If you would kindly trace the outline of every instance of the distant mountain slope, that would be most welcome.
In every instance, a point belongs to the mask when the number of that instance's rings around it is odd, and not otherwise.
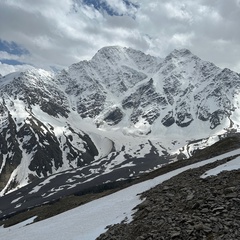
[[[24,72],[17,72],[0,78],[0,187],[1,195],[25,185],[36,179],[76,168],[83,179],[94,178],[118,170],[119,179],[136,176],[143,172],[157,168],[171,161],[191,156],[193,151],[199,148],[203,148],[234,132],[239,130],[239,101],[240,75],[228,69],[220,69],[213,64],[202,60],[186,49],[175,50],[163,59],[154,57],[133,49],[114,46],[100,49],[90,61],[82,61],[71,66],[55,76],[45,71],[36,69]]]

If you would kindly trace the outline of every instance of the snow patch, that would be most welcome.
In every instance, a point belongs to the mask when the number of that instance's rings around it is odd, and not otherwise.
[[[201,174],[201,178],[206,178],[210,176],[214,176],[219,174],[220,173],[224,171],[229,171],[236,170],[240,169],[240,157],[236,157],[236,158],[228,162],[217,167],[206,172],[202,175]]]

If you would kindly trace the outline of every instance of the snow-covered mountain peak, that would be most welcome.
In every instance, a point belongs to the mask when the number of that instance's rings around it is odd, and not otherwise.
[[[28,78],[41,79],[42,81],[46,81],[48,79],[54,78],[54,73],[47,71],[43,69],[38,69],[34,68],[36,69],[26,70],[28,71],[24,72],[24,75],[28,77]]]
[[[190,50],[184,48],[182,49],[175,49],[166,56],[165,61],[195,61],[197,62],[202,61],[204,61],[199,58],[199,57],[192,53]]]
[[[165,57],[164,62],[172,62],[177,63],[194,61],[195,62],[200,62],[204,60],[202,60],[191,52],[190,50],[186,49],[175,49]]]
[[[104,47],[99,50],[98,51],[93,57],[92,59],[99,58],[109,59],[110,58],[118,58],[120,61],[120,56],[124,54],[126,48],[125,47],[117,46],[108,46]]]
[[[135,173],[147,170],[158,165],[161,157],[165,162],[171,152],[177,153],[182,152],[188,157],[192,153],[184,148],[189,141],[238,130],[240,123],[239,119],[240,111],[240,75],[228,69],[223,70],[208,62],[202,60],[186,49],[175,50],[164,59],[151,56],[140,51],[123,47],[113,46],[100,49],[91,60],[78,62],[55,76],[43,70],[35,69],[21,73],[14,73],[0,78],[0,92],[2,99],[0,106],[2,117],[0,140],[0,146],[3,150],[0,156],[0,183],[2,171],[15,164],[11,171],[11,178],[5,177],[2,185],[11,186],[15,180],[20,183],[24,179],[29,180],[29,176],[40,177],[71,168],[80,167],[93,167],[97,173],[110,172],[115,168],[132,165]],[[137,158],[148,159],[155,155],[156,162],[147,163],[139,168],[135,162]],[[18,163],[27,159],[28,163]],[[12,171],[21,165],[17,171]],[[20,170],[25,173],[19,175]]]
[[[221,70],[221,73],[220,73],[223,78],[224,76],[224,80],[231,78],[238,78],[240,75],[239,73],[234,72],[228,68],[225,68]]]
[[[94,63],[100,63],[110,65],[113,67],[125,66],[140,70],[144,70],[148,71],[150,67],[150,65],[155,65],[160,62],[161,62],[161,59],[148,55],[147,55],[140,51],[135,49],[117,46],[108,46],[110,47],[105,47],[99,50],[94,56],[91,61]]]
[[[0,80],[0,86],[2,87],[6,85],[7,84],[11,83],[15,78],[19,77],[22,73],[20,72],[12,72],[14,73],[10,73],[6,75],[1,77]]]
[[[182,56],[180,57],[187,56],[193,56],[193,54],[189,49],[183,48],[181,49],[175,49],[170,53],[174,56],[177,57]]]
[[[17,82],[18,83],[17,86],[21,83],[22,84],[29,85],[36,84],[36,82],[40,82],[48,84],[51,83],[51,79],[53,79],[54,75],[54,74],[45,70],[41,69],[32,68],[32,69],[24,71],[25,72],[17,72],[11,73],[7,75],[2,77],[0,80],[0,85],[2,86],[10,84],[12,84],[14,88],[14,86],[16,83]]]
[[[198,57],[190,52],[189,50],[185,49],[181,49],[179,50],[175,50],[168,55],[163,61],[159,70],[157,74],[161,75],[165,78],[175,78],[175,80],[184,83],[184,85],[189,84],[194,85],[198,85],[202,82],[207,81],[211,81],[215,75],[223,71],[212,63],[203,60]]]
[[[126,53],[126,48],[118,46],[111,46],[107,47],[104,47],[97,52],[90,61],[94,64],[100,64],[109,66],[112,68],[116,68],[122,65],[127,63],[131,59],[129,59],[127,54]]]
[[[149,78],[157,71],[160,59],[151,56],[130,48],[115,46],[108,47],[105,47],[99,50],[90,61],[82,61],[69,67],[69,69],[61,72],[56,78],[64,85],[66,91],[70,96],[72,108],[76,109],[83,118],[88,117],[95,117],[105,110],[109,113],[109,106],[119,106],[126,93],[130,92],[145,80]],[[117,107],[116,111],[122,115],[121,111]]]

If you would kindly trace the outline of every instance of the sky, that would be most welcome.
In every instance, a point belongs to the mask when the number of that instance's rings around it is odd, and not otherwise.
[[[240,73],[240,33],[239,29],[240,15],[240,0],[121,0],[43,0],[39,1],[29,0],[0,0],[0,74],[4,75],[10,72],[35,67],[50,70],[62,69],[82,60],[89,60],[101,47],[116,45],[133,48],[155,56],[164,58],[174,49],[186,48],[204,60],[210,61],[222,68],[226,67]]]

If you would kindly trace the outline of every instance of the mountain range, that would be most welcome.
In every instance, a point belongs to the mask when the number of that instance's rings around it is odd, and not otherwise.
[[[28,193],[36,190],[37,183],[39,189],[46,183],[56,180],[55,191],[44,192],[48,196],[64,189],[69,191],[79,184],[88,183],[97,179],[103,183],[138,177],[142,173],[150,171],[172,162],[190,157],[197,151],[211,145],[226,136],[230,136],[239,131],[240,97],[240,74],[226,68],[222,69],[209,62],[202,60],[186,49],[174,50],[164,58],[154,57],[134,49],[116,46],[102,48],[88,61],[81,61],[58,73],[53,74],[41,69],[34,69],[24,72],[17,72],[0,77],[0,186],[1,196],[5,195],[29,185],[35,187],[29,188]]]

